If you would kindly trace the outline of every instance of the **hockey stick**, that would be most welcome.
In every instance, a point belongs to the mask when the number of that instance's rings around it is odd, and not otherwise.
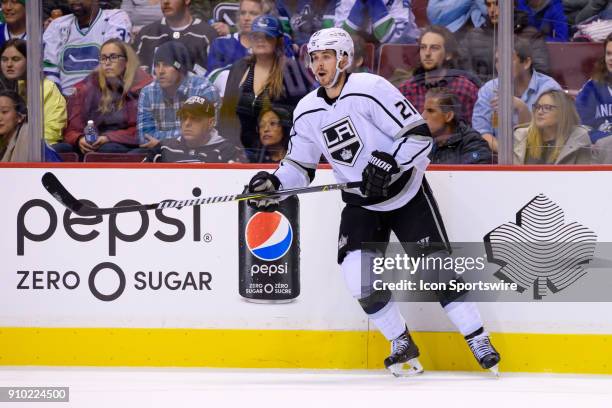
[[[362,182],[353,182],[323,185],[275,191],[269,192],[236,194],[220,196],[215,196],[183,200],[165,200],[158,203],[151,204],[133,205],[105,208],[99,208],[85,204],[76,199],[62,184],[54,174],[47,172],[42,176],[42,183],[45,189],[63,205],[71,211],[81,216],[92,216],[116,214],[129,212],[144,211],[158,209],[175,208],[179,209],[184,207],[226,202],[273,197],[277,197],[316,192],[320,192],[359,187]]]

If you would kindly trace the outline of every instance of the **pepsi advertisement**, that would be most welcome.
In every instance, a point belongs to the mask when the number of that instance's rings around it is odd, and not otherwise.
[[[242,297],[249,301],[261,303],[283,303],[290,302],[298,296],[300,292],[299,270],[300,266],[299,251],[299,201],[296,195],[281,201],[278,211],[272,212],[257,211],[249,207],[244,201],[239,204],[239,292]]]

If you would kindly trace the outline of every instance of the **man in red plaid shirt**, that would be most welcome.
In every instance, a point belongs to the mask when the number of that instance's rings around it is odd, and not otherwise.
[[[443,26],[431,26],[423,31],[419,40],[420,54],[420,64],[415,71],[413,77],[399,86],[400,91],[416,108],[419,112],[423,112],[426,92],[432,88],[446,88],[448,92],[457,96],[463,108],[462,119],[471,125],[473,108],[477,99],[480,82],[476,76],[464,71],[455,69],[457,56],[458,45],[452,33]]]

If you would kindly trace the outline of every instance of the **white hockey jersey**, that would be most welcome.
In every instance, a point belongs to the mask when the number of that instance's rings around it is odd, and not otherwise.
[[[343,198],[345,202],[380,211],[389,211],[403,206],[414,197],[420,186],[424,172],[429,162],[428,156],[433,142],[426,123],[418,112],[394,86],[382,77],[366,73],[350,74],[338,98],[330,101],[322,87],[305,96],[298,104],[294,112],[294,120],[288,152],[275,174],[280,180],[284,189],[307,186],[314,176],[314,172],[322,154],[332,166],[337,182],[361,181],[363,171],[373,151],[382,151],[392,154],[403,172],[393,176],[390,187],[390,196],[386,199],[375,199],[363,196],[358,189],[343,191]]]
[[[413,0],[370,0],[366,2],[353,0],[336,0],[335,15],[335,26],[343,28],[350,32],[364,31],[373,36],[382,43],[414,43],[420,35],[420,31],[417,26],[415,16],[412,10],[413,6]]]
[[[99,65],[99,49],[104,42],[111,38],[118,38],[125,42],[130,42],[131,23],[127,14],[121,10],[104,10],[100,9],[93,23],[87,28],[82,30],[79,26],[76,17],[72,14],[58,18],[51,23],[43,34],[44,52],[44,72],[46,77],[56,83],[64,95],[69,96],[74,92],[74,85],[80,81]]]

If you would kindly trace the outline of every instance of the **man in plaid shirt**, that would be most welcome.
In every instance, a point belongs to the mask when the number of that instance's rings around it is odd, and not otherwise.
[[[138,106],[138,135],[141,148],[150,149],[156,148],[163,139],[180,137],[180,121],[176,114],[186,100],[192,96],[200,96],[212,102],[218,107],[220,103],[220,99],[217,89],[205,78],[194,75],[190,72],[191,62],[188,50],[182,43],[173,40],[165,43],[158,48],[155,57],[155,81],[142,89]]]
[[[444,88],[449,92],[457,96],[462,106],[462,119],[471,125],[473,108],[477,99],[480,82],[477,77],[466,72],[455,69],[458,45],[452,33],[443,26],[432,26],[423,31],[419,40],[420,54],[420,66],[416,69],[412,78],[401,84],[399,88],[402,94],[422,113],[424,108],[426,94],[430,88]]]

